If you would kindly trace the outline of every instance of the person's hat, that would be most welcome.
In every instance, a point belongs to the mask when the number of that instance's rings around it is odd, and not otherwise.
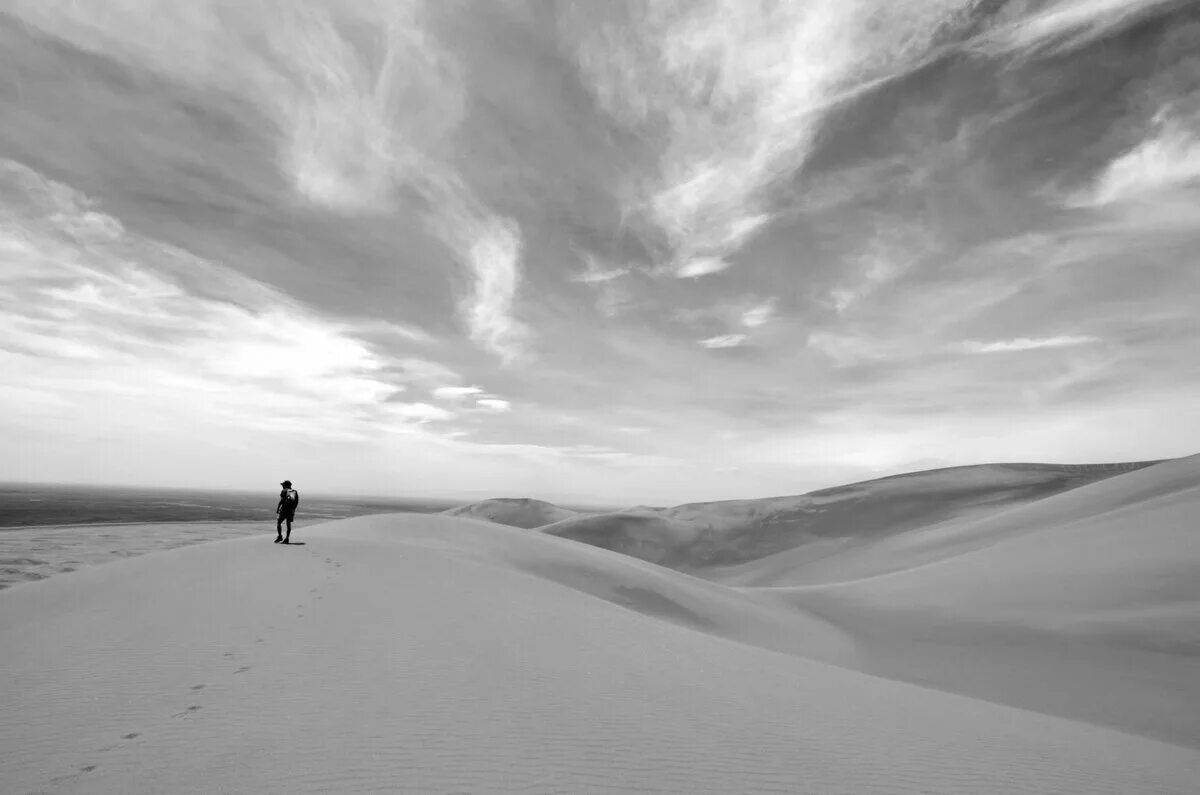
[[[280,485],[286,488],[290,488],[292,486],[292,482],[289,480],[284,480],[286,481],[282,481]]]

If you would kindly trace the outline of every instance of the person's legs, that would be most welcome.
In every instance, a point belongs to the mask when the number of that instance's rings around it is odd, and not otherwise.
[[[277,517],[277,537],[275,541],[277,544],[283,540],[282,525],[285,517],[280,513]],[[289,523],[289,535],[290,533],[290,521]]]
[[[290,535],[292,527],[293,516],[289,514],[286,517],[287,533],[284,539],[283,543],[290,543]]]

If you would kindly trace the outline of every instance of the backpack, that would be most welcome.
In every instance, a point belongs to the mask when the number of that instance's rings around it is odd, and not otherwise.
[[[299,500],[298,493],[295,489],[287,489],[284,498],[284,508],[293,508],[297,505]]]

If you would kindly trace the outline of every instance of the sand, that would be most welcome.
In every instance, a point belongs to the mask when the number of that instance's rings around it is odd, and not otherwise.
[[[827,559],[825,577],[839,577],[840,583],[767,589],[809,611],[820,614],[856,638],[863,670],[1068,717],[1095,722],[1200,749],[1200,523],[1200,455],[1128,474],[976,520],[945,524],[889,538],[871,547]]]
[[[1192,793],[1200,776],[1200,751],[1126,732],[861,673],[859,654],[880,652],[834,619],[797,606],[793,593],[721,585],[569,540],[459,517],[393,515],[345,520],[306,528],[303,546],[282,547],[260,537],[227,540],[118,561],[0,591],[0,777],[4,792],[388,792]],[[1004,613],[1005,603],[988,590],[962,610]],[[915,592],[899,584],[885,593],[854,591],[853,605]],[[948,570],[930,587],[956,589],[959,576]]]
[[[493,498],[450,509],[443,512],[445,515],[479,519],[520,528],[534,528],[580,516],[580,512],[560,507],[544,501],[527,498]]]
[[[981,516],[1142,469],[1157,462],[1092,465],[998,464],[957,467],[898,475],[792,496],[686,504],[667,508],[644,507],[604,513],[553,518],[553,512],[544,508],[536,515],[525,511],[519,524],[488,501],[455,509],[455,513],[526,527],[602,547],[725,582],[750,585],[778,584],[780,575],[795,572],[795,582],[811,582],[825,573],[824,559],[832,552],[859,548],[877,540],[938,523]],[[762,558],[777,555],[775,566],[760,565]]]
[[[0,528],[0,590],[24,582],[33,581],[122,558],[218,540],[253,535],[274,535],[274,520],[268,521],[145,523]],[[313,523],[313,519],[294,522],[293,528],[298,530]]]

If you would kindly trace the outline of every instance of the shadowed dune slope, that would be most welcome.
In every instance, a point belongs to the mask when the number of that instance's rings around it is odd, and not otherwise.
[[[1109,725],[1200,749],[1200,523],[1200,455],[1171,461],[976,520],[959,521],[901,535],[829,561],[828,577],[846,581],[819,586],[762,589],[823,616],[855,636],[864,670],[1003,702]],[[884,566],[890,573],[872,575]]]
[[[0,779],[11,792],[525,792],[1188,793],[1200,774],[1200,753],[1136,736],[869,676],[731,639],[732,624],[787,622],[820,644],[837,638],[790,606],[559,539],[449,517],[401,515],[346,520],[308,529],[305,547],[287,548],[257,539],[240,539],[151,554],[0,592]]]
[[[535,528],[579,516],[578,512],[557,506],[548,502],[527,498],[494,498],[473,503],[443,511],[447,515],[478,519],[519,528]]]
[[[1002,464],[950,468],[901,475],[788,497],[689,504],[663,509],[641,509],[568,519],[540,528],[544,532],[614,550],[706,576],[743,584],[754,584],[735,571],[725,572],[721,569],[794,549],[795,553],[781,568],[794,569],[848,546],[961,517],[984,514],[1049,496],[1147,466],[1154,462],[1089,465]]]

